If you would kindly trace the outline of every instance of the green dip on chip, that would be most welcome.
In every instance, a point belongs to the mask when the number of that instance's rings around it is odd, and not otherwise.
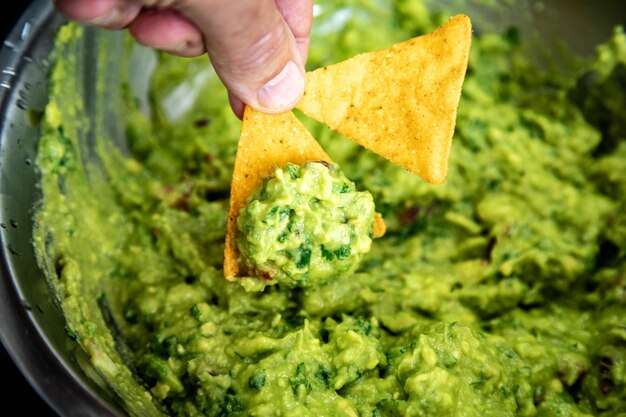
[[[301,166],[287,164],[284,169],[276,168],[273,176],[265,180],[261,187],[249,197],[247,206],[242,210],[237,221],[239,231],[237,243],[242,260],[248,271],[254,275],[271,279],[288,286],[318,285],[331,277],[352,272],[356,269],[363,254],[369,252],[372,241],[372,231],[375,212],[373,198],[369,192],[357,191],[354,183],[347,179],[338,166],[320,162],[308,162]]]

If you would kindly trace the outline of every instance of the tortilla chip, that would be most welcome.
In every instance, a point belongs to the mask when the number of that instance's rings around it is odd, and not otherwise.
[[[382,216],[380,213],[376,212],[375,214],[373,226],[373,238],[379,238],[383,236],[386,232],[386,225]]]
[[[288,162],[301,165],[308,161],[322,161],[333,163],[331,159],[292,112],[275,115],[264,114],[246,106],[243,119],[231,186],[230,201],[224,256],[224,277],[237,277],[242,272],[238,262],[238,252],[235,239],[237,232],[237,219],[242,208],[245,207],[247,198],[262,184],[263,180],[273,174],[275,167],[284,167]],[[378,216],[374,228],[374,233],[384,231],[385,226],[382,217]]]
[[[305,95],[297,107],[308,116],[324,123],[334,130],[432,183],[443,183],[447,176],[448,158],[455,126],[456,112],[467,67],[471,38],[471,23],[467,16],[457,15],[432,33],[399,43],[385,50],[361,54],[340,63],[321,68],[307,74]]]

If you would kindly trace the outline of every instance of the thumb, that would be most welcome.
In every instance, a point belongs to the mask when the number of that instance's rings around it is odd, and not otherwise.
[[[292,31],[277,7],[275,0],[190,0],[179,3],[178,10],[190,19],[202,33],[206,49],[217,74],[233,96],[255,109],[268,113],[280,113],[291,109],[297,104],[303,93],[305,81],[304,63]]]

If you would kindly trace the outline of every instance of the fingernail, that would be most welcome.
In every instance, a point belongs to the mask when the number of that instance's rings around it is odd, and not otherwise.
[[[121,13],[118,7],[113,7],[107,14],[98,17],[87,22],[93,25],[105,27],[115,23],[120,17]]]
[[[126,1],[111,8],[108,13],[93,19],[87,22],[93,25],[113,29],[120,29],[126,27],[134,18],[139,12],[141,5],[135,2]]]
[[[160,49],[164,49],[172,51],[178,53],[183,53],[187,52],[200,54],[203,53],[204,46],[202,43],[195,40],[187,40],[176,45],[172,48],[158,48]]]
[[[289,61],[277,76],[266,84],[258,91],[257,98],[260,105],[270,110],[293,106],[299,101],[304,91],[305,79],[303,74],[295,62]]]

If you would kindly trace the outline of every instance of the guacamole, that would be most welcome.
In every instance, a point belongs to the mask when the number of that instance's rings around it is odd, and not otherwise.
[[[61,29],[37,159],[42,197],[35,214],[34,244],[54,298],[65,315],[67,337],[86,373],[120,403],[130,416],[498,416],[617,416],[626,414],[626,137],[623,127],[626,110],[626,36],[621,28],[598,49],[597,57],[573,77],[534,66],[525,56],[515,28],[499,34],[479,31],[475,34],[451,152],[448,179],[444,185],[431,185],[301,115],[313,135],[357,188],[370,192],[387,225],[387,235],[375,241],[356,269],[298,287],[282,283],[250,287],[223,279],[222,262],[230,183],[240,124],[230,111],[227,96],[205,58],[186,60],[160,54],[151,82],[148,110],[129,88],[125,47],[131,59],[138,48],[119,33],[96,39],[92,33],[71,24]],[[422,1],[329,1],[317,1],[309,64],[312,69],[433,30],[455,11],[430,12]],[[75,74],[85,37],[109,70],[96,72],[87,80]],[[92,100],[80,100],[89,80],[97,84]],[[91,116],[89,111],[109,108],[118,111]],[[118,76],[120,89],[106,88]]]
[[[319,285],[333,276],[352,273],[356,269],[363,254],[369,252],[372,241],[374,214],[374,203],[370,192],[357,191],[354,183],[346,178],[338,166],[322,162],[308,162],[301,166],[288,164],[282,169],[277,167],[272,177],[266,179],[259,189],[248,198],[247,206],[243,208],[237,220],[238,230],[237,244],[243,263],[250,274],[289,286]]]

